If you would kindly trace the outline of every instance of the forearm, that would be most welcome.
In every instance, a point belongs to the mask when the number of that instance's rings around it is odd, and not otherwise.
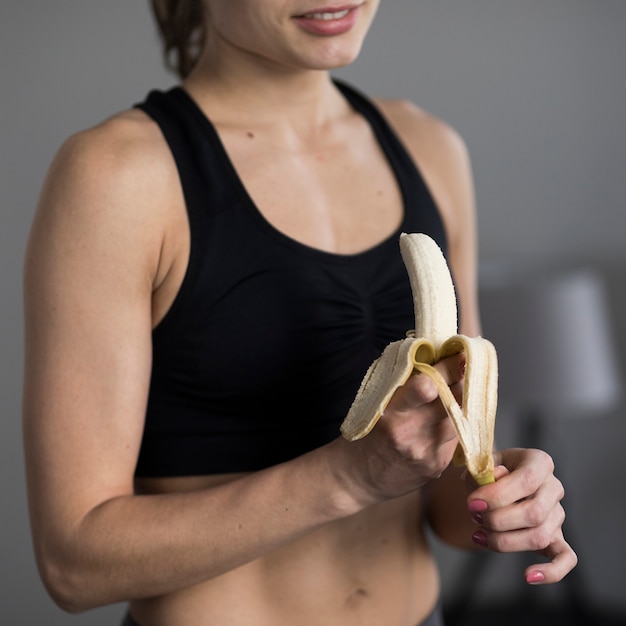
[[[194,585],[234,569],[292,541],[326,523],[355,513],[361,508],[344,490],[329,469],[327,446],[292,461],[207,490],[173,494],[117,497],[102,503],[90,511],[72,531],[55,543],[64,547],[55,551],[55,558],[44,563],[44,577],[55,600],[66,610],[78,611],[109,603],[163,594]]]
[[[475,549],[478,547],[472,541],[471,537],[477,526],[473,520],[467,507],[468,490],[463,475],[465,467],[455,467],[452,463],[440,478],[429,484],[427,491],[426,517],[433,531],[441,540],[447,544],[460,549]]]

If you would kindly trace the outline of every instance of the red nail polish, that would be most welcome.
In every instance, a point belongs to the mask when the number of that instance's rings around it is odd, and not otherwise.
[[[483,547],[487,547],[488,545],[487,538],[484,532],[482,531],[477,531],[472,534],[472,541],[478,545],[479,545]]]
[[[543,573],[539,571],[533,571],[526,576],[526,582],[530,584],[535,584],[543,582],[545,579],[545,577]]]
[[[480,525],[483,525],[483,516],[479,513],[475,513],[471,516],[474,522]]]
[[[472,513],[480,513],[486,511],[488,508],[488,503],[482,500],[471,500],[468,504],[469,511]]]

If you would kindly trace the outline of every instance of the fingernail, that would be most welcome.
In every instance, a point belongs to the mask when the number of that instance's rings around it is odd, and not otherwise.
[[[487,547],[488,545],[487,538],[484,532],[482,531],[477,531],[472,534],[472,541],[478,545],[479,545],[483,547]]]
[[[474,522],[479,525],[483,525],[483,517],[481,513],[475,513],[471,516]]]
[[[539,571],[533,571],[526,576],[526,582],[530,584],[535,584],[543,582],[545,579],[545,577],[543,573]]]
[[[482,500],[471,500],[468,504],[469,511],[472,513],[480,513],[486,511],[488,508],[488,503]]]

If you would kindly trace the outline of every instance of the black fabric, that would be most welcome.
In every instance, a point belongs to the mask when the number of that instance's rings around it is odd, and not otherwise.
[[[413,161],[377,109],[363,96],[343,83],[336,83],[353,108],[368,120],[397,178],[404,204],[404,218],[398,231],[374,248],[355,255],[336,255],[305,246],[282,234],[267,222],[249,197],[212,124],[182,88],[152,92],[140,107],[158,123],[176,160],[187,206],[191,231],[191,251],[187,273],[173,306],[153,334],[153,368],[147,408],[145,430],[136,471],[137,476],[201,475],[256,470],[286,461],[334,439],[368,366],[389,342],[403,337],[414,325],[412,295],[398,248],[399,232],[426,232],[445,250],[444,230],[437,208]]]
[[[122,626],[140,626],[132,617],[129,613],[126,613],[126,614],[121,625]]]
[[[445,626],[441,600],[438,601],[433,610],[425,620],[421,622],[420,626]]]

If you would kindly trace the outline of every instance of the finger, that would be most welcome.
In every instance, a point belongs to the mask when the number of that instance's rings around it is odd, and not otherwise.
[[[397,413],[402,414],[412,412],[416,409],[425,405],[433,402],[438,398],[438,394],[436,386],[428,377],[421,374],[412,374],[408,379],[405,384],[398,388],[394,394],[383,416],[385,417],[392,413]]]
[[[554,510],[558,508],[560,503],[564,496],[563,484],[554,476],[550,476],[533,495],[511,505],[491,511],[486,511],[482,516],[484,525],[491,530],[503,532],[520,529],[540,527],[548,521]]]
[[[500,480],[502,478],[511,472],[503,465],[496,465],[494,468],[494,477],[496,481]]]
[[[425,374],[416,373],[410,376],[406,383],[397,390],[389,405],[388,409],[400,413],[404,413],[415,410],[417,407],[434,402],[438,399],[439,393],[436,384]],[[464,357],[460,355],[455,355],[439,361],[435,366],[449,386],[457,385],[462,380],[464,367]]]
[[[415,404],[409,406],[406,410],[386,411],[379,422],[380,426],[379,431],[384,434],[395,449],[402,451],[409,456],[417,459],[427,454],[427,450],[450,443],[456,445],[457,437],[454,427],[440,401],[425,403],[421,407]],[[407,392],[405,400],[411,395]],[[454,450],[454,447],[450,452],[450,458]]]
[[[479,486],[475,480],[467,470],[465,470],[461,477],[465,482],[468,492],[471,492],[468,498],[468,507],[471,513],[480,510],[487,510],[488,505],[485,501],[483,506],[479,505],[478,507],[474,507],[471,503],[476,500],[480,500],[480,497],[476,497],[474,492],[478,490]],[[511,472],[503,465],[496,465],[494,468],[494,478],[496,482]]]
[[[435,364],[435,368],[439,370],[449,386],[451,386],[461,381],[464,377],[466,361],[464,353],[460,353],[443,359]]]
[[[555,536],[562,534],[561,528],[565,518],[563,507],[559,504],[552,509],[544,523],[538,526],[504,531],[495,531],[488,528],[484,521],[481,529],[473,534],[474,541],[496,552],[506,553],[531,551],[539,553],[548,549]]]
[[[476,489],[470,496],[470,500],[482,500],[486,502],[490,511],[503,508],[533,496],[553,473],[554,469],[554,464],[551,457],[546,453],[540,450],[512,449],[494,454],[495,464],[503,464],[510,472],[502,476],[495,482]]]
[[[534,585],[549,584],[561,581],[577,564],[578,558],[575,552],[565,540],[561,531],[553,542],[544,550],[539,552],[551,560],[547,563],[536,564],[530,566],[525,569],[524,576],[527,583]]]

